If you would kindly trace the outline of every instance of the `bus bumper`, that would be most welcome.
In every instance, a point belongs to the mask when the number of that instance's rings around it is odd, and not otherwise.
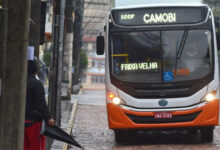
[[[218,125],[219,121],[219,100],[213,100],[213,101],[206,104],[200,107],[197,107],[193,109],[181,111],[176,110],[171,112],[172,114],[172,118],[166,119],[155,119],[154,117],[154,113],[156,112],[147,112],[133,111],[122,108],[121,107],[111,103],[108,103],[107,105],[108,121],[110,130],[111,129],[146,129],[167,128],[180,128],[195,127],[214,126]]]

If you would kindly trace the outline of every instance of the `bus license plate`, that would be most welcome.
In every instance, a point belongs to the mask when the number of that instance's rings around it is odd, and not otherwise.
[[[157,119],[167,119],[172,118],[172,113],[170,112],[158,112],[154,113],[154,118]]]

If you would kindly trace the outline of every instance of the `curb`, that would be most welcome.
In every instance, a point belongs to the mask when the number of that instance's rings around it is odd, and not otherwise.
[[[75,116],[78,104],[78,100],[76,99],[72,108],[72,110],[70,118],[68,125],[68,127],[66,131],[69,135],[70,134],[72,133],[72,129],[74,124]],[[68,144],[66,143],[65,142],[62,146],[62,150],[67,150],[68,148]]]

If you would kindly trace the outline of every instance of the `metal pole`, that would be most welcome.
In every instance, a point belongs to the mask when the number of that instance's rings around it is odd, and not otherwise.
[[[56,80],[57,76],[56,72],[57,68],[56,69],[57,64],[56,59],[57,61],[57,49],[59,42],[58,37],[59,39],[59,4],[60,0],[54,0],[53,3],[53,12],[52,35],[52,65],[50,73],[50,77],[49,94],[49,107],[54,119],[56,120],[56,90],[57,84]]]
[[[54,3],[53,26],[52,36],[53,36],[52,48],[53,52],[52,65],[50,78],[49,97],[49,106],[55,120],[57,124],[60,124],[61,106],[61,101],[60,103],[61,97],[60,98],[61,89],[62,69],[62,59],[63,37],[64,19],[65,1],[63,0],[55,0]]]
[[[63,64],[62,66],[63,58],[63,43],[64,27],[65,11],[65,2],[66,4],[65,0],[61,0],[60,3],[60,17],[59,22],[60,26],[59,41],[58,58],[57,63],[58,61],[57,68],[57,97],[56,102],[58,105],[57,104],[57,109],[56,113],[57,112],[56,116],[59,116],[59,123],[60,125],[61,111],[61,84],[62,80]]]

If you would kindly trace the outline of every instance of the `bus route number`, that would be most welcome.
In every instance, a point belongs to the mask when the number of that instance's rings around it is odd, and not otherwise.
[[[121,20],[133,20],[135,15],[136,14],[122,14],[121,16]]]

